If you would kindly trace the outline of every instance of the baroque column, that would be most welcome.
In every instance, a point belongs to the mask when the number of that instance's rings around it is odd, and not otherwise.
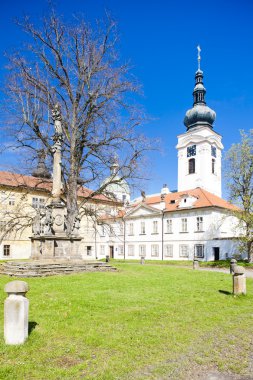
[[[61,197],[63,190],[62,182],[61,161],[61,153],[63,137],[61,121],[62,120],[59,103],[58,105],[57,103],[52,111],[52,116],[54,123],[55,133],[53,137],[54,143],[52,150],[54,155],[53,160],[53,182],[52,193],[53,199],[52,203],[57,204],[61,203]]]

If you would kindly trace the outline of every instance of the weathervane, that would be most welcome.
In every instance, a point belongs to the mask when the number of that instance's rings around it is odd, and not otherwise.
[[[200,72],[200,62],[201,58],[200,54],[201,50],[200,46],[198,44],[197,48],[198,52],[198,69]]]

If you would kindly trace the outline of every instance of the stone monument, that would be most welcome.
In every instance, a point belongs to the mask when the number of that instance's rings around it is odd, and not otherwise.
[[[11,345],[16,345],[24,343],[28,337],[28,322],[29,300],[25,296],[29,288],[27,283],[23,281],[13,281],[6,284],[4,289],[8,296],[4,303],[4,335],[5,343]]]
[[[67,234],[66,218],[67,212],[66,206],[63,199],[62,170],[61,161],[63,136],[62,119],[60,107],[57,103],[52,111],[52,116],[54,123],[55,132],[53,138],[54,144],[52,148],[53,156],[53,181],[51,194],[52,198],[51,202],[45,209],[38,211],[34,219],[32,231],[33,231],[33,236],[31,237],[32,247],[32,259],[82,259],[78,249],[82,238],[79,236],[80,221],[79,217],[76,218],[71,234]]]
[[[245,268],[241,266],[235,266],[234,270],[233,271],[233,293],[234,295],[238,295],[242,294],[246,295],[246,283]]]

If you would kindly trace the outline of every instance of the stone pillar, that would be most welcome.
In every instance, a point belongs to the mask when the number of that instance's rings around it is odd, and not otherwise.
[[[145,257],[143,256],[141,256],[140,264],[143,264],[141,265],[145,264]]]
[[[24,296],[29,289],[28,284],[23,281],[13,281],[6,284],[4,290],[8,295],[8,296],[4,303],[4,335],[5,343],[9,345],[14,345],[23,344],[28,337],[28,320],[29,300]]]
[[[61,153],[63,137],[62,125],[61,124],[62,118],[59,104],[56,104],[52,112],[52,116],[54,123],[55,133],[53,137],[54,145],[52,149],[53,153],[53,185],[52,189],[53,203],[61,203],[62,188],[62,183],[61,176],[62,178],[61,161]]]
[[[233,280],[233,294],[236,295],[245,294],[246,296],[246,283],[245,268],[240,266],[236,266],[234,269]]]
[[[194,269],[199,269],[199,260],[195,258],[193,261],[193,269],[196,270]]]
[[[237,260],[235,259],[231,259],[230,264],[230,274],[233,274],[234,273],[234,269],[237,265]]]

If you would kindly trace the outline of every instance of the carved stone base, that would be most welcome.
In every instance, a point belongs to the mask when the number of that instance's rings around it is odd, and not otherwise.
[[[32,249],[32,259],[39,260],[57,259],[64,260],[62,259],[69,260],[78,260],[83,259],[79,251],[80,241],[83,239],[79,237],[72,237],[70,238],[66,236],[53,236],[51,235],[49,236],[31,237]]]

